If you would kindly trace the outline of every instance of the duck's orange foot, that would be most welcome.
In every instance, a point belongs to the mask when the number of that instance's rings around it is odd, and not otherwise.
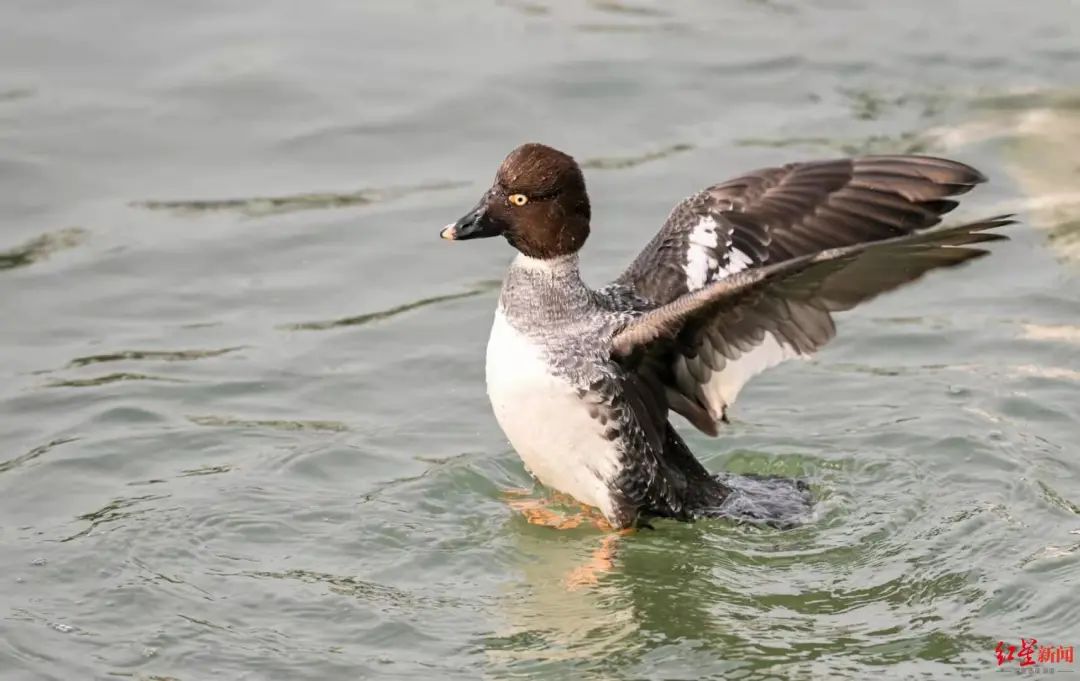
[[[531,508],[522,510],[525,519],[531,524],[546,526],[561,530],[572,529],[579,527],[585,519],[583,515],[565,516],[545,508]]]
[[[550,527],[561,530],[578,528],[586,518],[582,513],[574,516],[567,516],[557,513],[546,507],[547,501],[540,499],[516,499],[509,502],[511,508],[521,513],[528,523],[538,525]]]
[[[511,501],[533,497],[536,488],[516,487],[501,489],[501,494],[506,500]],[[583,510],[596,510],[594,508],[578,502],[570,495],[554,490],[549,490],[550,500],[567,506],[580,505]],[[547,499],[536,500],[542,503],[548,503]]]
[[[614,560],[617,554],[617,544],[622,537],[633,533],[634,529],[628,528],[603,537],[600,547],[594,550],[588,562],[570,571],[564,578],[563,583],[568,590],[573,591],[583,588],[598,585],[600,576],[611,571],[614,565]]]

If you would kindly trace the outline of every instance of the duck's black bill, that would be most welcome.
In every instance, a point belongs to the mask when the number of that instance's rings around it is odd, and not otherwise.
[[[456,222],[445,227],[440,233],[441,238],[449,240],[464,240],[497,236],[501,234],[503,230],[496,220],[492,219],[488,210],[488,197],[485,195],[476,206]]]

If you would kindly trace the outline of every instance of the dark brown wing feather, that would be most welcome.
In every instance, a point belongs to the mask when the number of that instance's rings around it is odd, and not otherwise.
[[[613,357],[667,385],[669,405],[706,433],[716,434],[715,424],[744,383],[754,374],[789,357],[809,354],[824,345],[836,333],[830,313],[847,309],[921,277],[932,269],[954,266],[989,253],[974,245],[1007,238],[987,231],[1012,223],[1007,215],[960,226],[836,248],[737,273],[652,310],[631,321],[613,337]]]
[[[711,187],[677,205],[655,238],[616,282],[657,304],[669,303],[683,294],[745,268],[770,264],[832,248],[900,236],[938,224],[942,216],[958,204],[947,197],[962,194],[986,178],[975,169],[961,163],[933,157],[897,155],[796,163],[778,167],[761,169]],[[703,220],[715,222],[715,240],[697,231]],[[708,273],[690,271],[708,262]]]

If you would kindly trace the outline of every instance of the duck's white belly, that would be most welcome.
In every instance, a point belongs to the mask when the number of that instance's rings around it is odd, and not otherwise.
[[[568,380],[552,373],[539,346],[511,326],[500,309],[496,313],[487,351],[486,373],[488,394],[498,423],[528,469],[541,483],[572,496],[581,502],[597,507],[610,519],[615,515],[608,482],[617,474],[619,457],[615,444],[604,437],[602,425],[589,415],[588,405],[580,398]]]

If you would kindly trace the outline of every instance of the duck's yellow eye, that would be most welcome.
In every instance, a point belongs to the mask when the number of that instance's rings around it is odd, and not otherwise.
[[[517,206],[521,206],[525,205],[528,201],[528,197],[523,194],[517,193],[519,194],[513,194],[508,197],[508,199],[512,204]]]

